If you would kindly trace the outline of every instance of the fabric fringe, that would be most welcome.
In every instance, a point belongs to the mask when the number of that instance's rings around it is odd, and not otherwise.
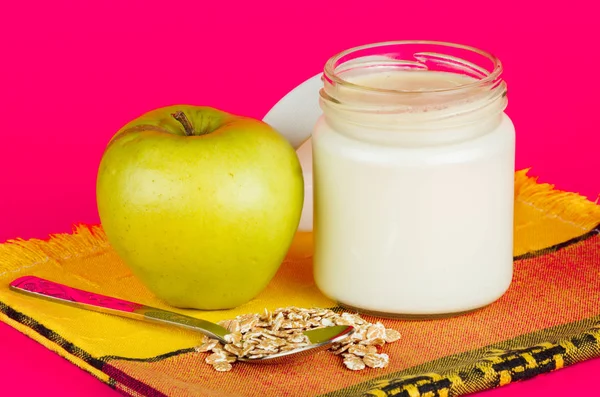
[[[530,168],[515,172],[515,202],[524,204],[535,208],[549,216],[555,216],[571,223],[577,224],[584,228],[590,229],[596,226],[600,223],[600,206],[597,199],[594,203],[587,198],[576,193],[562,191],[555,189],[554,185],[546,183],[538,183],[538,177],[528,176]]]
[[[56,259],[66,259],[77,255],[94,253],[109,246],[105,233],[99,225],[76,225],[72,233],[52,234],[47,240],[35,239],[26,240],[20,239],[10,240],[0,245],[0,277],[10,273],[16,272],[39,264],[47,261],[51,258]]]

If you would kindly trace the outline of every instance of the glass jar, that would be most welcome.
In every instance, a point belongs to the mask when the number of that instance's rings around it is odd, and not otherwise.
[[[323,115],[316,124],[312,137],[314,185],[314,278],[319,289],[342,306],[362,312],[391,317],[434,317],[471,311],[491,303],[504,294],[512,281],[514,174],[515,138],[513,123],[504,112],[507,102],[506,85],[501,78],[502,68],[500,61],[489,53],[463,45],[426,41],[400,41],[373,44],[347,50],[331,58],[325,65],[320,100]]]

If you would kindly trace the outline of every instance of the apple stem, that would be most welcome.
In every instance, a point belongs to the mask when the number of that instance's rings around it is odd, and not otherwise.
[[[191,136],[195,135],[195,131],[194,128],[184,112],[180,111],[171,114],[171,116],[176,120],[181,123],[184,129],[184,132],[186,136]]]

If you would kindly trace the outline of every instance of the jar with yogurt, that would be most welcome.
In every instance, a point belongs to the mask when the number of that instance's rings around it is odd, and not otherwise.
[[[314,206],[314,278],[319,289],[342,306],[362,312],[394,317],[432,317],[458,314],[488,305],[506,293],[512,278],[515,133],[512,122],[504,112],[507,104],[506,85],[501,77],[502,65],[496,57],[478,49],[462,45],[427,41],[401,41],[368,45],[347,50],[331,58],[325,65],[320,100],[323,114],[317,123],[312,135]]]

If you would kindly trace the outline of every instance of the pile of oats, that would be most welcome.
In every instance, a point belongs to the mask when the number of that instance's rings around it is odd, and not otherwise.
[[[346,367],[351,370],[361,370],[367,368],[385,368],[390,362],[387,354],[378,352],[378,347],[397,341],[400,337],[400,333],[392,329],[387,329],[379,322],[373,324],[366,321],[357,314],[347,313],[338,314],[329,309],[288,307],[270,311],[266,310],[261,314],[247,314],[239,316],[232,320],[223,320],[218,324],[229,330],[230,334],[226,336],[228,344],[222,344],[218,340],[205,337],[201,346],[194,349],[198,352],[211,352],[205,361],[219,371],[228,371],[232,369],[232,364],[240,358],[260,358],[285,351],[296,349],[311,344],[303,331],[337,325],[352,325],[355,329],[353,334],[333,345],[329,349],[333,354],[341,356]]]

